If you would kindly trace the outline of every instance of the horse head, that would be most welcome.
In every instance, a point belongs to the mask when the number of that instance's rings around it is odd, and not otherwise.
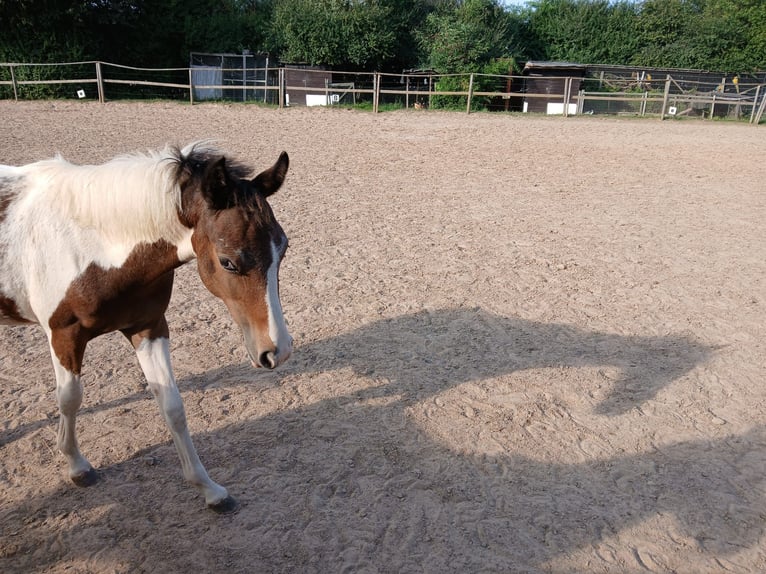
[[[240,326],[251,362],[256,367],[275,368],[289,357],[292,351],[292,339],[287,330],[280,303],[278,279],[279,267],[288,245],[287,238],[266,199],[281,187],[287,173],[289,162],[287,153],[283,152],[275,164],[252,179],[247,178],[247,169],[213,150],[194,148],[180,156],[178,181],[181,189],[181,220],[193,230],[191,237],[192,247],[197,258],[199,275],[208,290],[224,301],[234,321]]]

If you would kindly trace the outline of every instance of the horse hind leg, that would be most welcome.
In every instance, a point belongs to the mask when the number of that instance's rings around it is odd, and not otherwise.
[[[96,471],[80,451],[76,435],[76,416],[82,402],[83,392],[80,376],[67,369],[62,365],[54,352],[52,352],[54,368],[56,375],[56,394],[60,413],[60,417],[57,438],[57,446],[68,461],[70,478],[76,485],[84,487],[94,484],[98,478]]]

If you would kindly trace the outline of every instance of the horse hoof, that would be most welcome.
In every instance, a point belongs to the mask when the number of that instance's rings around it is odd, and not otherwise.
[[[98,475],[96,471],[91,467],[90,469],[80,474],[71,477],[72,482],[79,487],[86,487],[91,486],[97,482],[98,482]]]
[[[216,503],[212,504],[208,504],[208,508],[213,511],[219,514],[228,514],[233,513],[239,510],[240,506],[237,500],[231,496],[227,496],[227,497]]]

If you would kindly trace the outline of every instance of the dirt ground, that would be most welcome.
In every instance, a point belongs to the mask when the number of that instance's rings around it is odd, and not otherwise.
[[[84,368],[85,399],[77,427],[83,452],[99,470],[101,482],[84,490],[67,481],[64,457],[56,451],[55,383],[46,343],[40,328],[1,328],[0,338],[0,572],[230,573],[731,572],[766,572],[766,270],[764,128],[720,122],[536,117],[413,111],[378,114],[331,109],[265,109],[253,106],[3,101],[0,105],[0,163],[24,164],[60,152],[73,162],[100,163],[116,154],[213,137],[258,171],[272,164],[283,149],[291,154],[287,185],[270,201],[292,244],[281,273],[282,301],[296,346],[293,357],[275,372],[256,372],[247,364],[241,338],[223,305],[202,287],[193,264],[180,268],[169,314],[174,364],[195,442],[208,471],[242,503],[238,513],[218,517],[183,479],[174,449],[127,341],[113,334],[90,344]]]

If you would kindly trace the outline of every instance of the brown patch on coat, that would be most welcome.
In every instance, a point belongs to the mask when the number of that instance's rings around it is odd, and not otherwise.
[[[17,304],[13,299],[0,295],[0,316],[13,322],[22,323],[33,323],[33,322],[21,316]]]
[[[180,265],[175,246],[162,240],[152,244],[141,244],[135,248],[121,267],[106,269],[92,263],[68,288],[65,296],[49,319],[52,346],[62,366],[76,374],[80,372],[85,346],[88,341],[102,334],[118,330],[129,336],[141,332],[162,331],[163,317],[171,296],[174,268]]]

